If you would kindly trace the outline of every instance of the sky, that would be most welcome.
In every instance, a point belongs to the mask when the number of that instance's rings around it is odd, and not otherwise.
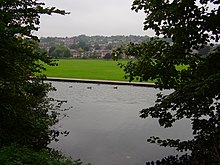
[[[40,29],[37,33],[37,36],[42,37],[70,37],[79,35],[84,34],[89,36],[100,35],[108,36],[115,35],[143,35],[154,36],[153,31],[143,31],[143,24],[145,16],[143,12],[136,13],[136,12],[131,10],[133,0],[40,0],[48,6],[53,6],[58,8],[63,9],[71,14],[63,16],[55,14],[51,16],[41,16],[41,20]]]

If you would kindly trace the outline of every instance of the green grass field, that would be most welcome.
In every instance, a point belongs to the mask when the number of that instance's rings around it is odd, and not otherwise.
[[[45,66],[47,70],[42,73],[48,76],[46,77],[50,77],[71,78],[86,79],[105,80],[127,81],[129,80],[124,79],[124,73],[122,69],[118,66],[118,62],[117,61],[109,60],[94,60],[74,59],[60,59],[58,62],[57,60],[58,66]],[[178,71],[179,70],[185,69],[188,67],[186,66],[177,66]],[[120,61],[120,63],[124,63],[128,62],[125,59],[124,61]],[[151,82],[153,81],[148,81]]]
[[[57,62],[59,66],[45,66],[47,70],[43,73],[50,77],[73,78],[86,79],[109,80],[127,81],[123,78],[124,74],[124,73],[122,69],[117,65],[118,63],[117,61],[107,60],[93,60],[65,59],[61,59]]]

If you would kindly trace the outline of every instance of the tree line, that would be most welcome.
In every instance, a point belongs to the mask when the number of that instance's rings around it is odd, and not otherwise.
[[[67,132],[61,132],[52,127],[58,122],[59,108],[62,101],[55,100],[48,97],[47,93],[55,89],[49,84],[42,80],[46,78],[40,72],[45,69],[42,63],[50,65],[54,65],[54,62],[49,58],[45,52],[39,51],[37,49],[38,38],[32,34],[33,32],[39,29],[40,15],[50,15],[54,13],[63,15],[67,14],[65,11],[57,9],[54,7],[46,7],[45,4],[36,0],[0,0],[0,70],[0,114],[1,118],[0,123],[0,165],[7,165],[28,164],[37,165],[41,164],[48,165],[54,164],[69,165],[74,165],[81,164],[81,162],[68,160],[59,153],[59,152],[48,147],[50,142],[58,139],[59,134]]]
[[[122,54],[129,54],[135,56],[137,60],[130,61],[126,64],[120,64],[130,81],[136,78],[142,81],[152,80],[156,80],[156,87],[161,90],[168,89],[173,89],[172,93],[168,95],[157,94],[157,99],[154,106],[143,109],[140,113],[140,118],[149,118],[147,117],[157,118],[161,127],[167,128],[171,127],[178,121],[184,119],[190,120],[192,129],[193,138],[188,140],[172,139],[163,139],[152,135],[148,140],[148,142],[157,144],[163,147],[172,147],[184,154],[178,156],[172,155],[161,160],[153,162],[147,162],[147,164],[158,164],[201,165],[205,164],[213,165],[220,164],[220,69],[220,49],[218,45],[220,36],[220,0],[214,0],[199,1],[195,0],[176,0],[172,1],[166,0],[157,1],[153,0],[144,1],[140,0],[135,0],[131,9],[137,12],[143,10],[146,15],[144,26],[144,30],[153,29],[158,37],[171,38],[171,44],[153,37],[149,42],[139,44],[131,43],[125,48],[120,48],[115,51],[115,56]],[[185,65],[186,69],[178,70],[177,65]]]
[[[94,36],[78,35],[80,36],[68,37],[64,38],[54,37],[41,38],[40,40],[39,47],[48,52],[48,55],[54,58],[91,58],[95,59],[98,58],[111,59],[110,53],[111,54],[113,49],[122,45],[125,45],[131,42],[135,42],[139,43],[142,42],[146,42],[150,39],[149,38],[148,36],[136,36],[132,35],[128,36],[119,36],[121,35],[108,37],[106,36]]]

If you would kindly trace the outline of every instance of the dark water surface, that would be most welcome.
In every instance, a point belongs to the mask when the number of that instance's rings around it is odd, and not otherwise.
[[[179,121],[172,129],[166,129],[160,128],[157,120],[149,118],[147,119],[141,119],[138,112],[144,108],[154,105],[156,94],[160,91],[153,88],[126,86],[119,86],[77,83],[52,82],[52,84],[57,88],[57,92],[51,92],[49,95],[57,99],[67,100],[68,102],[62,108],[73,107],[68,111],[64,112],[69,116],[61,120],[57,127],[61,129],[70,131],[70,134],[66,137],[61,136],[59,142],[53,142],[50,146],[59,150],[68,156],[70,156],[74,159],[80,158],[85,163],[91,163],[94,165],[144,165],[146,161],[156,160],[172,154],[178,154],[174,149],[162,148],[154,144],[150,144],[146,142],[146,139],[153,135],[165,138],[172,138],[189,139],[191,135],[190,123],[186,121]]]

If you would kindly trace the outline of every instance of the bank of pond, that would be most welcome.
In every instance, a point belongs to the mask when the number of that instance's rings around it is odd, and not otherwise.
[[[119,67],[118,63],[126,64],[129,60],[121,60],[117,61],[111,60],[101,60],[95,59],[97,60],[87,59],[59,59],[55,62],[59,65],[55,66],[49,66],[45,65],[46,69],[46,71],[42,72],[49,77],[68,78],[83,79],[102,80],[123,81],[128,81],[128,79],[125,79],[124,76],[125,74],[122,68]],[[178,71],[179,70],[188,68],[186,67],[188,66],[181,66],[177,66]],[[154,82],[150,80],[147,82],[151,83]],[[139,80],[135,80],[133,81],[137,81]]]
[[[122,69],[118,66],[118,62],[117,61],[109,60],[95,60],[75,59],[59,59],[59,60],[55,62],[59,65],[57,66],[49,66],[45,65],[46,69],[45,73],[44,71],[43,73],[47,75],[49,77],[72,78],[85,79],[108,80],[125,81],[124,77],[124,73]],[[120,62],[126,63],[128,61],[124,60]]]

